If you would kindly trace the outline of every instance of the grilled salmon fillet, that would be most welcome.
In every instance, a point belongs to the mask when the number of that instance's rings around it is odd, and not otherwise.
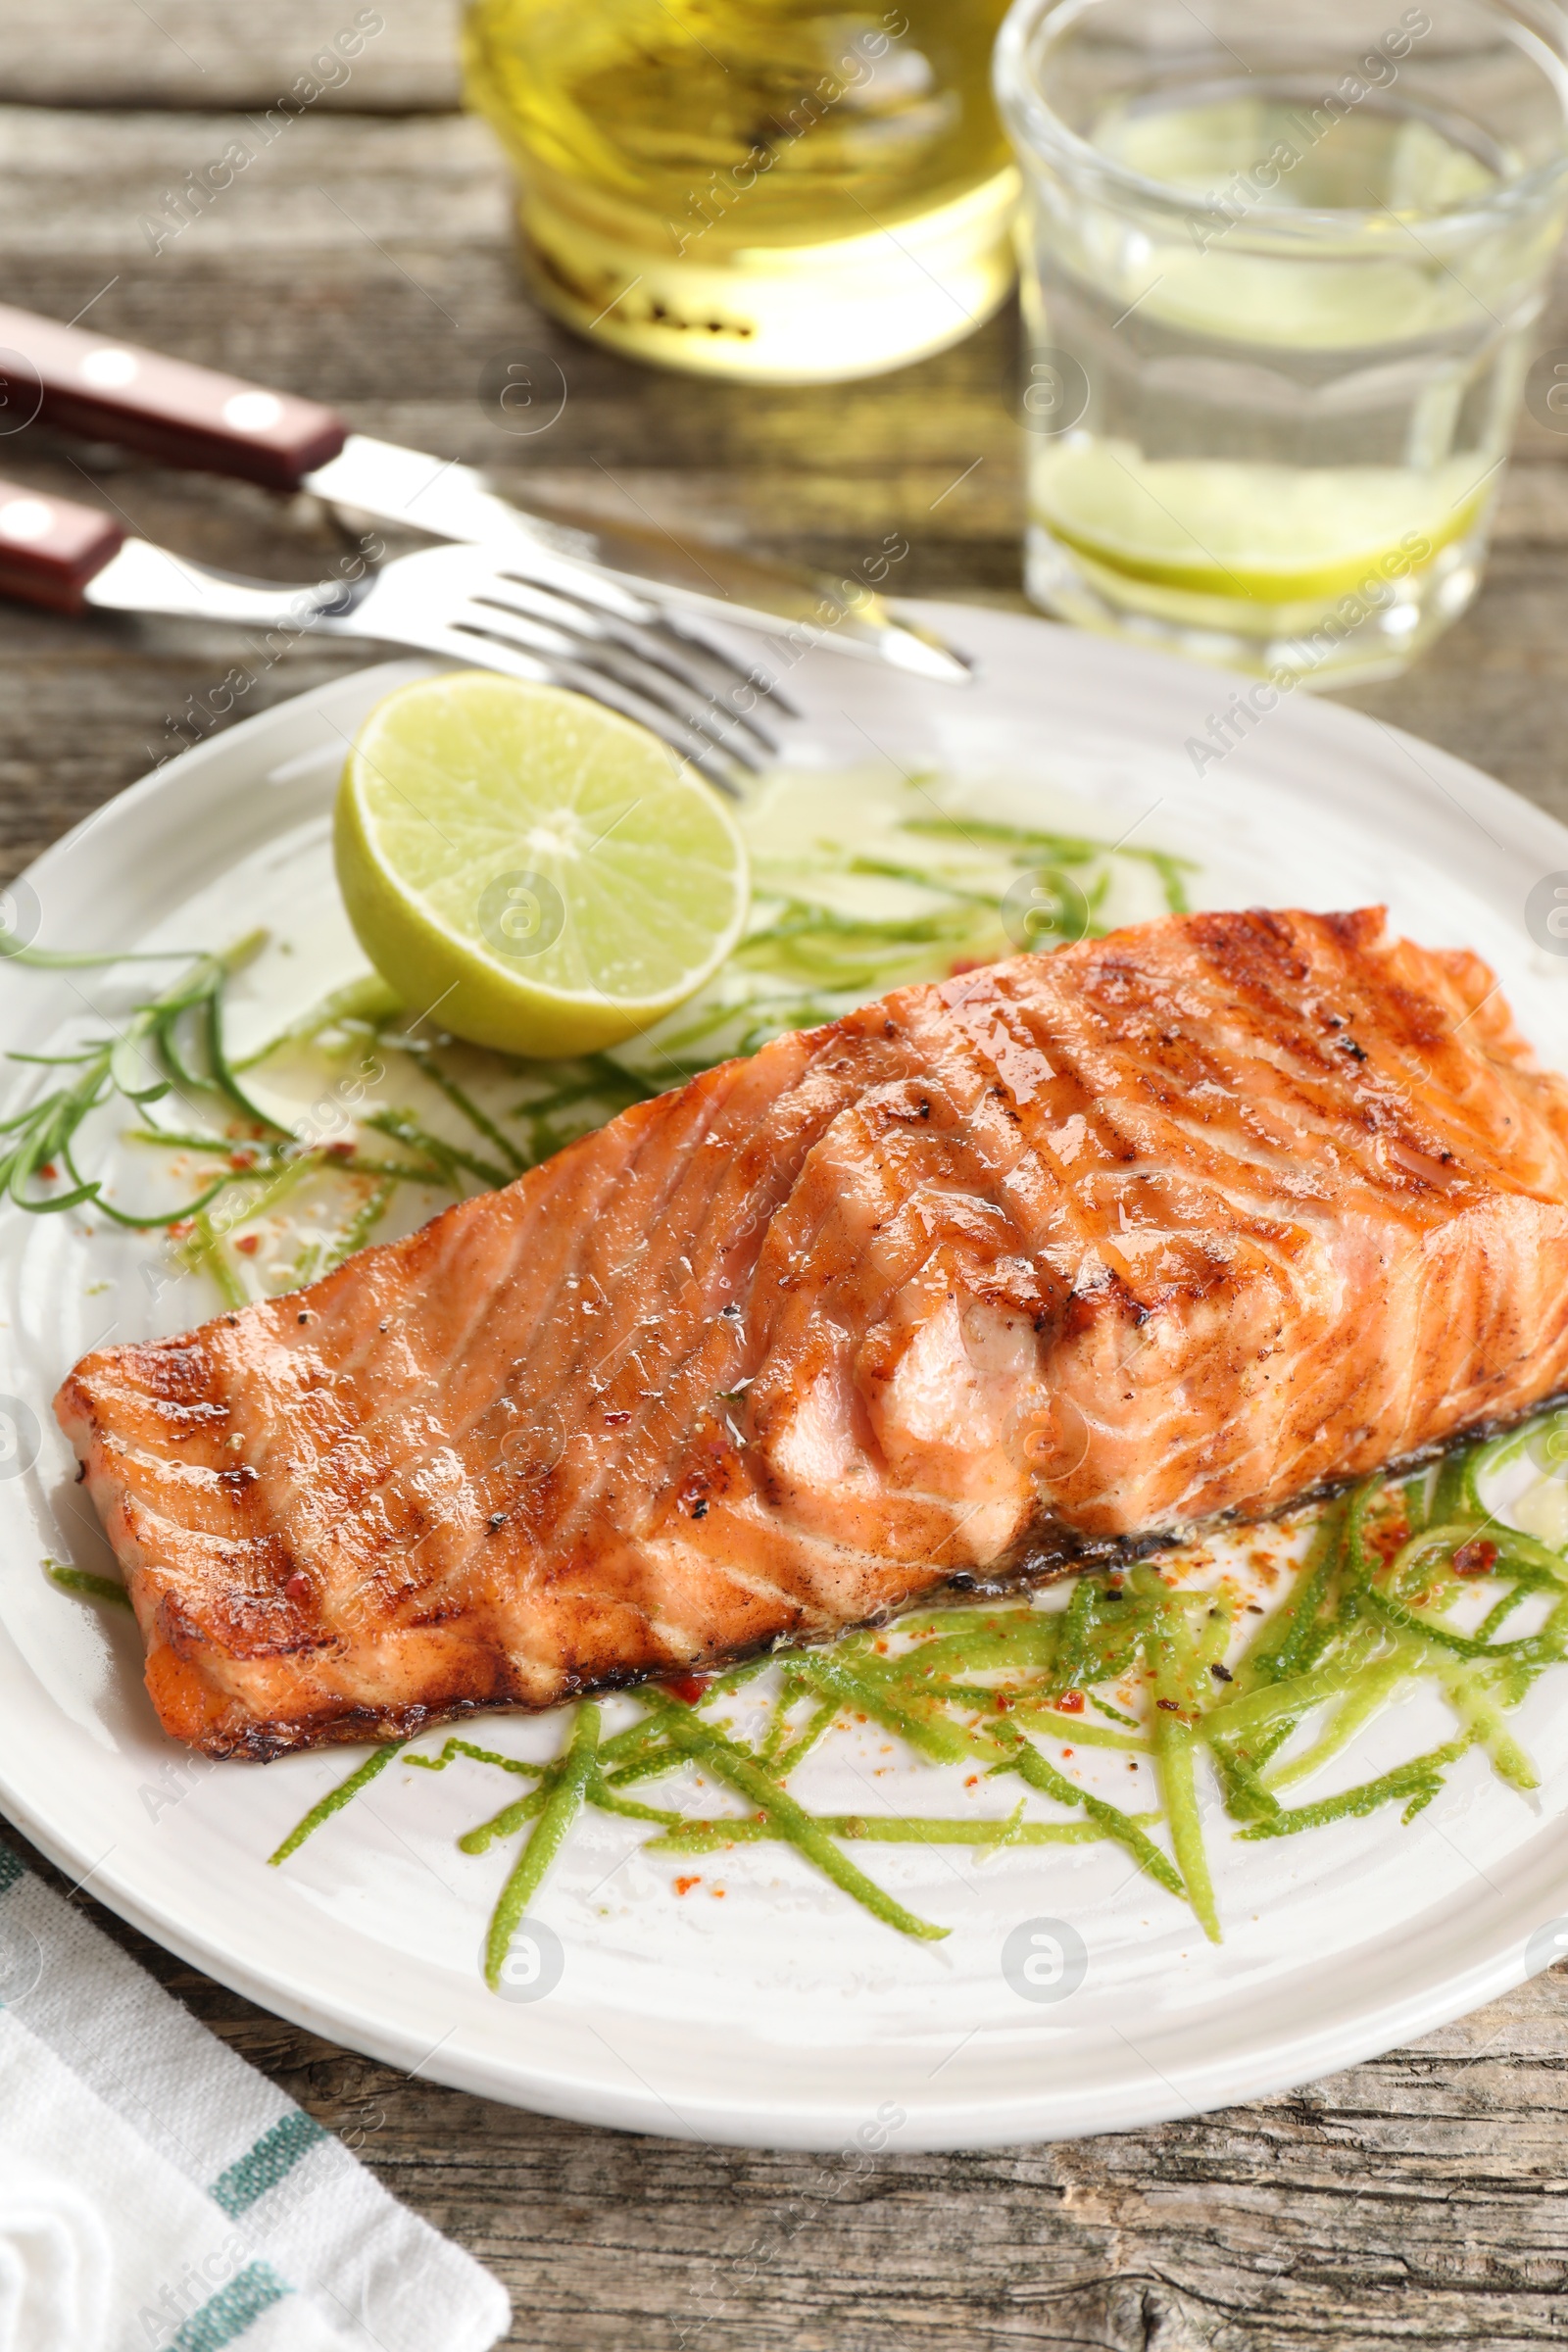
[[[547,1706],[575,1691],[713,1662],[872,1618],[951,1581],[988,1589],[1128,1551],[1224,1515],[1253,1516],[1534,1405],[1568,1385],[1568,1082],[1539,1068],[1480,958],[1392,939],[1377,908],[1340,915],[1264,911],[1178,916],[894,995],[634,1107],[507,1188],[456,1205],[405,1241],[366,1250],[320,1283],[172,1338],[85,1356],[55,1400],[124,1571],[147,1648],[147,1684],[167,1731],[218,1757],[407,1733],[469,1709]]]

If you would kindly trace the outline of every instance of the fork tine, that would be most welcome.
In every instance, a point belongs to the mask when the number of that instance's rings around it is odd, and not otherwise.
[[[556,663],[556,681],[604,703],[650,728],[711,781],[735,799],[743,797],[734,772],[738,767],[756,775],[762,765],[747,748],[708,736],[645,699],[642,693],[573,660]]]
[[[745,740],[738,715],[693,698],[693,693],[661,669],[610,641],[574,641],[568,634],[474,602],[456,613],[448,624],[469,636],[515,644],[548,660],[570,662],[584,670],[606,676],[668,714],[686,728],[717,744],[743,764],[756,772],[761,763]],[[771,755],[775,749],[767,737],[757,735],[761,749]]]
[[[729,796],[740,797],[734,771],[737,765],[755,772],[760,763],[737,750],[714,741],[686,724],[679,713],[662,708],[623,682],[574,658],[519,656],[500,642],[458,621],[446,633],[453,656],[566,688],[599,702],[647,728]]]
[[[736,700],[742,689],[750,687],[753,702],[771,693],[771,680],[760,671],[754,678],[737,670],[728,659],[660,623],[649,625],[620,622],[611,624],[611,632],[633,653],[701,693],[707,702],[747,731],[772,756],[779,754],[779,740],[753,710]]]
[[[768,699],[785,717],[801,717],[801,708],[787,695],[774,672],[763,666],[760,659],[754,660],[749,667],[743,668],[704,634],[697,617],[666,608],[660,615],[659,626],[667,633],[678,638],[689,651],[694,650]]]
[[[568,657],[584,668],[610,676],[634,693],[668,711],[677,721],[708,739],[754,772],[760,772],[763,763],[748,735],[764,755],[776,755],[775,742],[737,713],[718,709],[710,701],[697,701],[661,668],[611,644],[597,649],[587,647]]]
[[[552,657],[579,660],[603,668],[721,742],[732,727],[744,730],[769,755],[778,755],[777,739],[750,714],[735,709],[696,662],[663,641],[657,631],[600,614],[585,620],[556,598],[507,582],[492,583],[472,595],[468,624]]]
[[[585,695],[645,727],[729,797],[742,798],[734,769],[753,765],[682,724],[677,717],[647,701],[636,692],[573,661],[529,655],[456,625],[446,626],[430,623],[414,632],[400,629],[399,640],[451,660],[485,666],[529,682],[558,685]]]
[[[525,571],[509,561],[495,563],[495,580],[523,588],[541,588],[564,603],[572,602],[597,618],[614,617],[671,643],[685,658],[698,649],[706,671],[715,671],[726,682],[720,690],[727,696],[737,686],[749,686],[768,695],[777,693],[776,682],[755,663],[748,666],[690,627],[687,617],[651,600],[643,601],[641,612],[632,610],[632,597],[612,605],[604,591],[621,584],[605,579],[591,564],[560,560],[550,573]],[[800,714],[781,697],[781,707],[792,715]],[[494,585],[483,594],[495,595]]]
[[[746,730],[768,752],[778,756],[778,738],[732,699],[746,682],[730,661],[656,622],[650,625],[584,609],[538,583],[501,576],[472,591],[476,601],[492,612],[514,612],[570,636],[623,647],[633,660],[649,663],[720,710],[726,720]],[[759,680],[754,693],[766,691],[766,680]],[[684,700],[669,707],[686,711]],[[572,653],[571,645],[562,645],[560,652]],[[537,642],[523,634],[518,642]]]

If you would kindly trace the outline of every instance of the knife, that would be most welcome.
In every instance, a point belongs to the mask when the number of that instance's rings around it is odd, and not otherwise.
[[[0,304],[0,432],[18,432],[36,419],[73,433],[136,449],[167,465],[235,476],[286,494],[300,490],[431,536],[497,547],[520,567],[531,562],[543,577],[589,568],[664,609],[810,642],[952,684],[969,682],[973,664],[936,633],[896,612],[872,588],[739,555],[707,543],[683,544],[663,530],[609,526],[587,518],[564,525],[524,512],[491,490],[480,470],[356,433],[329,408]]]

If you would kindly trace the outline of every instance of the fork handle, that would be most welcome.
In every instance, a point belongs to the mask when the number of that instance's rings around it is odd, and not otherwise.
[[[111,516],[73,502],[0,481],[0,594],[74,616],[86,608],[85,588],[121,549],[127,534]]]
[[[171,466],[238,476],[283,492],[297,489],[305,475],[340,452],[349,428],[330,409],[295,396],[271,392],[219,372],[163,356],[0,304],[0,434],[21,430],[36,418],[74,433],[134,448]]]

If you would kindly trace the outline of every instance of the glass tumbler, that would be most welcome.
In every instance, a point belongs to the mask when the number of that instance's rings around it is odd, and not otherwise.
[[[869,7],[823,6],[823,0],[468,0],[463,38],[467,97],[496,126],[517,172],[523,255],[538,299],[573,326],[639,359],[692,371],[782,384],[833,381],[887,369],[957,342],[997,309],[1011,288],[1017,174],[992,98],[990,58],[1006,0],[872,0]]]
[[[1252,672],[1328,685],[1395,672],[1463,610],[1477,588],[1494,505],[1568,195],[1568,19],[1552,0],[1313,0],[1310,7],[1256,0],[1016,0],[998,40],[996,88],[1026,180],[1021,235],[1027,336],[1028,591],[1061,616]]]

